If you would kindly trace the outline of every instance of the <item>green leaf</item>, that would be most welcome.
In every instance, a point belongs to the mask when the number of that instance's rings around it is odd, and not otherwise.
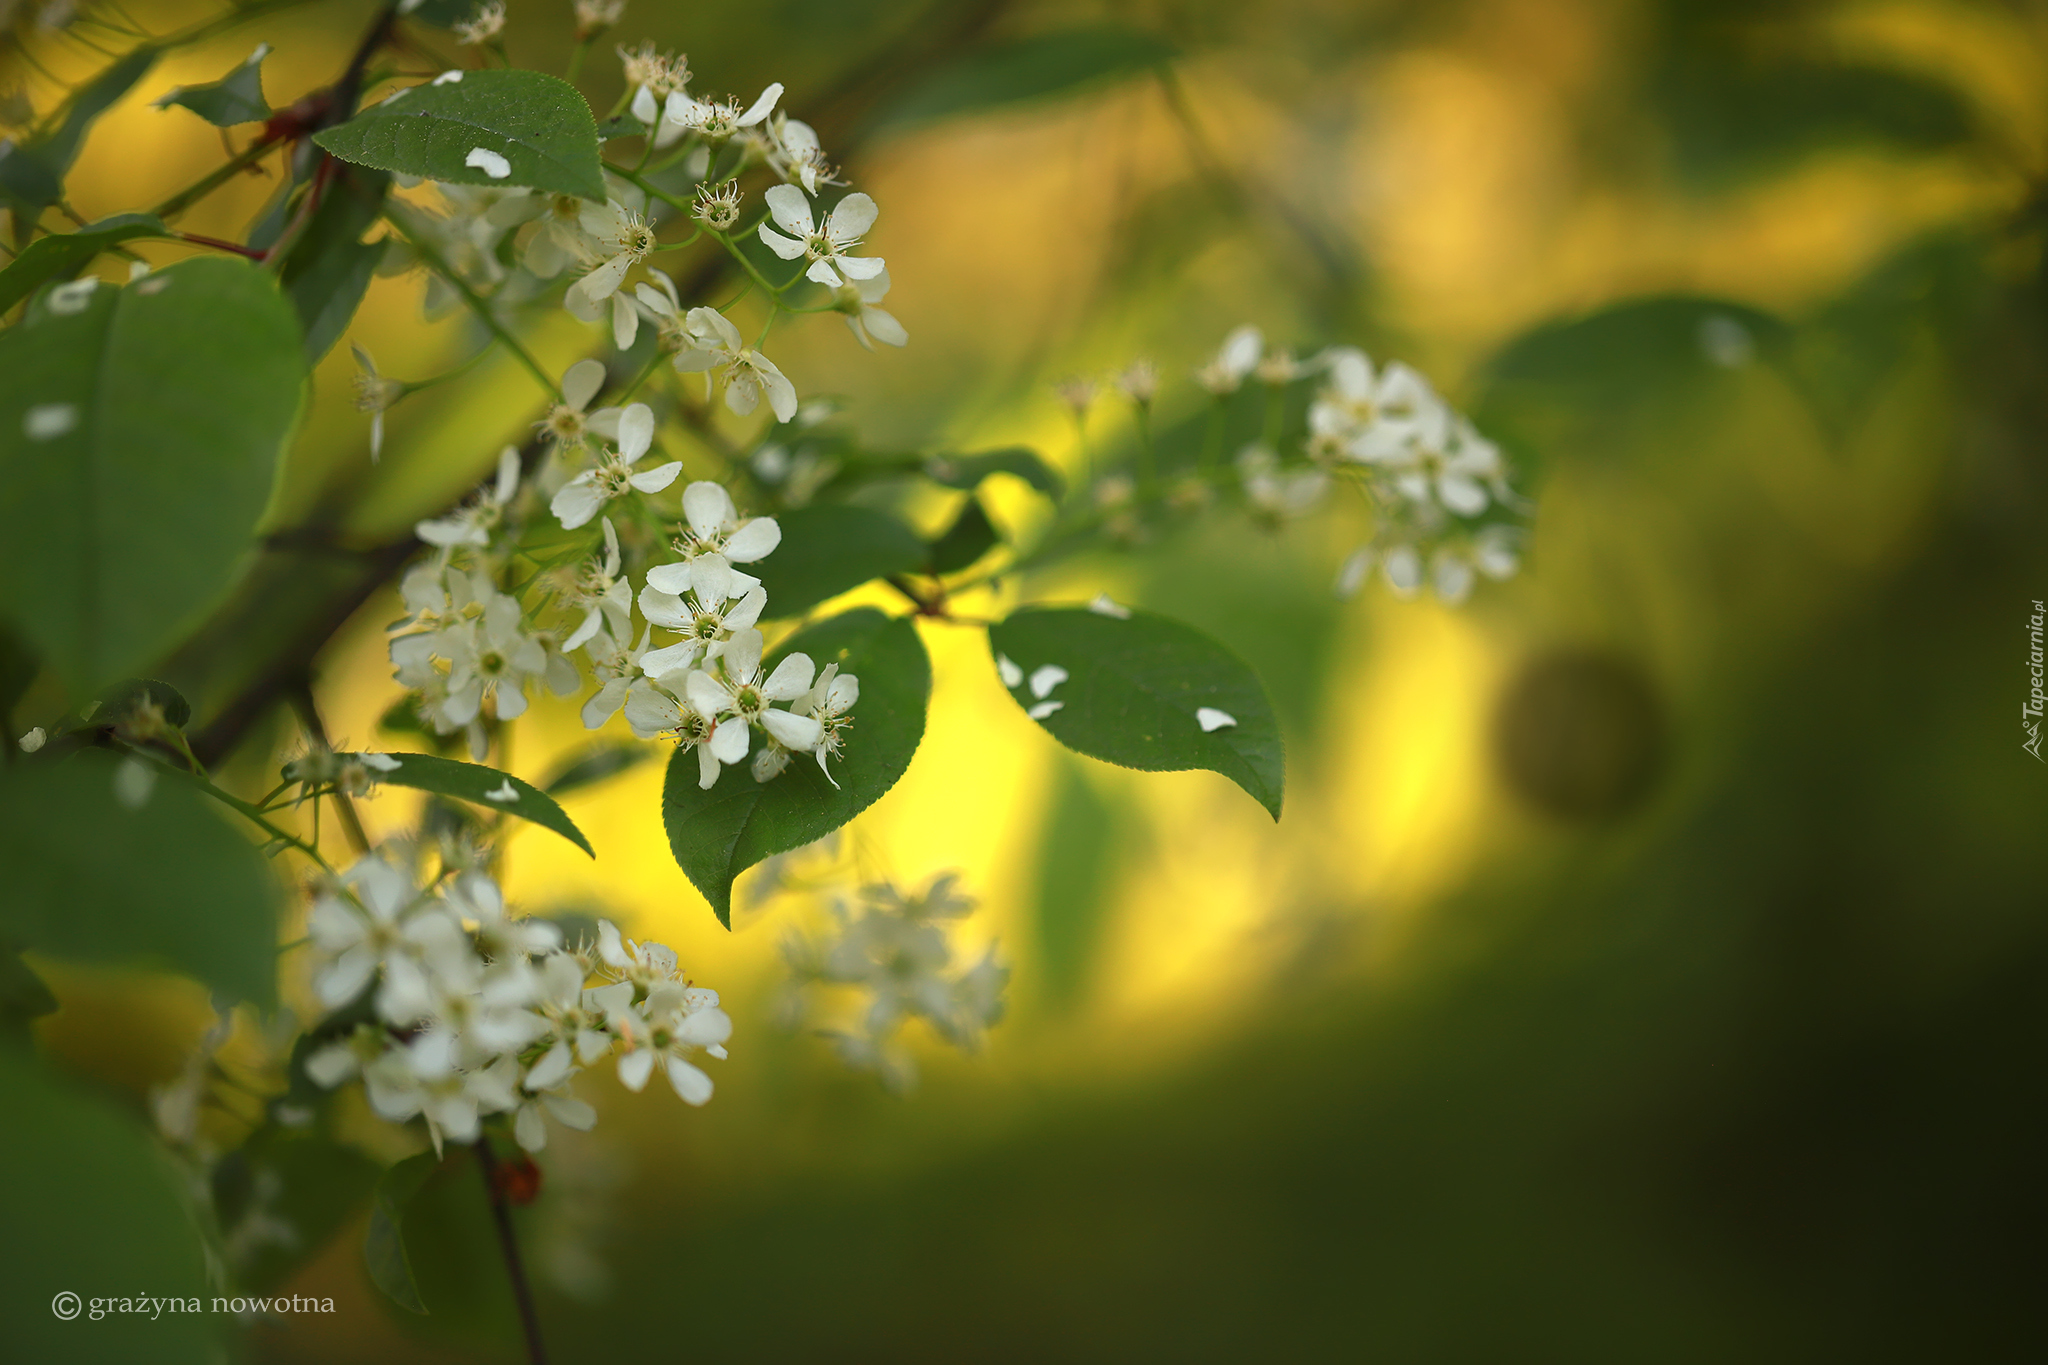
[[[158,53],[156,49],[144,45],[123,56],[75,93],[59,124],[41,139],[8,148],[0,158],[0,197],[30,210],[38,210],[62,198],[62,185],[92,124],[134,86],[152,65]]]
[[[951,488],[973,490],[990,475],[1001,473],[1013,475],[1056,503],[1064,494],[1064,479],[1059,472],[1029,447],[1008,447],[977,454],[932,456],[923,463],[923,472],[934,481]]]
[[[902,97],[879,118],[879,126],[891,129],[917,125],[959,115],[984,112],[1014,103],[1063,95],[1165,66],[1177,57],[1177,49],[1157,36],[1113,25],[1052,32],[976,52],[936,71]]]
[[[1021,609],[990,629],[991,649],[1025,675],[1010,692],[1027,710],[1048,701],[1062,704],[1037,722],[1071,750],[1123,766],[1148,771],[1211,770],[1233,780],[1279,819],[1284,785],[1284,751],[1278,723],[1261,683],[1250,668],[1209,636],[1171,619],[1139,611],[1124,620],[1084,608],[1051,607]],[[1047,665],[1066,669],[1068,676],[1040,697],[1031,677]],[[1203,707],[1221,711],[1236,722],[1205,733],[1196,717]]]
[[[160,1148],[128,1114],[59,1077],[17,1047],[0,1047],[0,1093],[6,1094],[12,1121],[0,1126],[0,1166],[14,1174],[0,1209],[0,1243],[8,1247],[8,1273],[0,1278],[0,1321],[7,1322],[7,1355],[19,1361],[62,1361],[69,1365],[122,1365],[145,1360],[170,1365],[199,1365],[224,1359],[227,1347],[218,1335],[229,1322],[207,1311],[214,1289],[207,1279],[204,1251],[178,1177]],[[202,1310],[125,1313],[65,1320],[53,1312],[57,1295],[67,1292],[84,1298],[140,1294],[179,1299],[182,1310],[198,1298]]]
[[[340,125],[315,135],[314,142],[337,157],[360,165],[452,183],[496,187],[520,186],[601,201],[607,198],[595,120],[577,88],[556,77],[527,69],[470,70],[402,91]],[[466,162],[477,149],[505,159],[510,173],[499,179]]]
[[[405,17],[413,22],[444,29],[451,29],[474,18],[483,0],[422,0],[405,11]]]
[[[398,1305],[420,1316],[429,1313],[417,1287],[402,1231],[405,1208],[440,1164],[440,1156],[427,1151],[395,1164],[376,1182],[364,1245],[364,1259],[372,1282]]]
[[[298,325],[272,279],[245,261],[201,257],[172,266],[125,288],[99,286],[76,314],[60,315],[39,304],[22,324],[0,334],[0,595],[22,631],[79,696],[146,665],[178,641],[231,584],[271,493],[281,451],[298,418],[305,376]]]
[[[489,767],[428,755],[406,753],[390,755],[400,766],[377,774],[378,781],[465,800],[494,811],[502,811],[548,828],[566,838],[594,858],[594,851],[583,834],[551,796],[523,780]],[[507,801],[493,798],[490,793],[502,791],[508,782],[517,796]]]
[[[162,773],[139,810],[122,805],[114,793],[115,761],[90,751],[61,764],[23,764],[0,771],[0,866],[7,868],[8,890],[0,899],[0,939],[56,957],[93,962],[165,967],[190,975],[226,995],[267,1005],[274,998],[277,884],[257,848],[227,824],[206,798],[174,774]]]
[[[740,566],[761,580],[767,594],[767,614],[771,619],[796,616],[837,595],[879,577],[917,571],[926,560],[926,546],[914,530],[899,519],[884,512],[852,504],[816,504],[777,515],[783,538],[777,549],[758,564]]]
[[[962,505],[952,525],[930,545],[926,568],[933,574],[947,574],[966,569],[1001,542],[1000,534],[990,520],[977,497],[969,496]]]
[[[217,82],[176,88],[155,102],[157,108],[184,107],[215,126],[225,127],[267,120],[272,111],[263,94],[260,73],[261,63],[271,50],[268,44],[259,44],[252,55]]]
[[[272,1293],[299,1268],[319,1254],[374,1190],[381,1174],[377,1165],[355,1148],[319,1135],[270,1124],[258,1129],[244,1145],[221,1160],[213,1175],[214,1204],[224,1233],[233,1245],[236,1226],[249,1218],[275,1219],[290,1227],[294,1235],[289,1243],[263,1238],[243,1239],[246,1248],[233,1265],[237,1285],[257,1294]]]
[[[363,242],[363,233],[380,218],[390,181],[387,173],[346,165],[331,179],[326,193],[282,265],[280,283],[300,321],[307,365],[315,365],[343,334],[361,302],[384,251],[383,242]]]
[[[912,622],[865,607],[820,622],[787,641],[766,664],[769,668],[792,651],[806,653],[820,670],[832,663],[859,678],[860,696],[835,769],[836,789],[809,757],[800,754],[783,774],[766,783],[756,783],[745,766],[726,769],[710,791],[700,789],[696,753],[680,747],[669,763],[662,809],[671,846],[679,865],[729,929],[732,883],[740,872],[767,857],[815,841],[851,820],[887,792],[906,770],[922,737],[931,679],[929,661]]]
[[[118,244],[135,238],[167,236],[168,228],[151,214],[132,213],[112,216],[68,234],[51,235],[35,240],[0,273],[0,315],[6,312],[48,280],[72,278],[101,253]]]
[[[620,138],[644,135],[648,131],[647,126],[629,114],[608,119],[599,124],[597,130],[600,141],[608,141]]]
[[[560,766],[541,784],[543,790],[553,796],[560,796],[600,782],[637,766],[653,756],[656,750],[650,745],[642,742],[602,741],[588,746]]]

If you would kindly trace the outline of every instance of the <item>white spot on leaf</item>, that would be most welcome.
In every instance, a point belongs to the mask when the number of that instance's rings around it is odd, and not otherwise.
[[[31,440],[46,441],[67,434],[77,426],[79,415],[77,405],[66,403],[34,405],[24,414],[23,425],[24,434]]]
[[[1195,716],[1199,726],[1205,733],[1212,732],[1221,728],[1234,727],[1237,723],[1236,718],[1228,713],[1216,708],[1203,707],[1197,709]]]
[[[67,316],[79,314],[88,307],[92,295],[100,283],[97,277],[88,276],[53,288],[48,296],[47,306],[52,315]]]
[[[510,162],[503,156],[484,147],[475,147],[470,150],[465,160],[465,166],[482,170],[486,175],[494,179],[503,179],[509,177],[511,170]]]
[[[1037,721],[1042,721],[1063,708],[1064,702],[1057,700],[1049,700],[1040,702],[1030,707],[1027,713],[1030,718]]]
[[[1090,603],[1088,609],[1093,613],[1119,620],[1128,620],[1131,616],[1131,610],[1116,602],[1107,593],[1100,593]]]
[[[996,657],[996,664],[1000,678],[1005,686],[1013,689],[1022,685],[1024,678],[1022,669],[1006,656],[999,654]]]
[[[463,79],[464,72],[459,69],[449,69],[434,78],[432,85],[437,86],[458,83]]]
[[[485,793],[484,799],[500,803],[508,803],[518,799],[519,793],[508,779],[501,783],[499,787]]]
[[[1030,674],[1029,684],[1032,695],[1036,698],[1044,699],[1056,687],[1068,679],[1069,675],[1066,669],[1054,664],[1045,664]]]

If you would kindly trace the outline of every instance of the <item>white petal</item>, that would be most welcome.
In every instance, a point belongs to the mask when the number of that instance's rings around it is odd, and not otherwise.
[[[1052,690],[1069,678],[1067,670],[1055,664],[1046,664],[1033,671],[1029,680],[1030,691],[1035,698],[1045,699]]]
[[[882,258],[870,257],[842,256],[833,258],[840,271],[851,280],[874,278],[885,271],[885,263]]]
[[[897,347],[906,346],[909,338],[906,330],[892,314],[880,308],[868,307],[862,309],[858,319],[875,340]]]
[[[722,721],[713,734],[708,746],[713,756],[725,764],[736,764],[745,758],[750,746],[750,730],[745,720],[735,716]]]
[[[779,524],[771,517],[757,517],[750,520],[728,538],[724,551],[725,558],[734,563],[753,563],[765,557],[776,549],[782,539]]]
[[[603,262],[572,285],[568,292],[569,300],[580,301],[585,311],[576,314],[586,321],[594,321],[603,315],[597,306],[618,290],[633,262],[629,256],[622,254]]]
[[[739,127],[749,127],[763,121],[772,111],[784,90],[782,83],[773,83],[766,88],[753,104],[737,121]]]
[[[692,565],[688,562],[673,562],[651,567],[646,574],[647,587],[666,594],[678,595],[690,589]]]
[[[829,239],[837,245],[854,242],[865,236],[878,217],[878,208],[872,197],[862,191],[846,195],[832,211],[827,221],[825,231]]]
[[[1100,593],[1089,603],[1089,610],[1093,613],[1120,620],[1128,620],[1131,616],[1131,610],[1116,602],[1107,593]]]
[[[786,701],[794,699],[810,689],[815,671],[813,661],[804,653],[793,653],[784,659],[770,675],[762,687],[763,694],[771,700]]]
[[[757,229],[759,239],[783,260],[795,260],[803,255],[805,249],[803,243],[775,231],[764,221]],[[791,188],[786,186],[779,186],[775,188]]]
[[[596,486],[592,475],[586,471],[562,487],[551,501],[551,510],[565,529],[574,529],[588,523],[603,506],[605,499]]]
[[[629,481],[632,486],[643,493],[659,492],[669,486],[678,476],[682,468],[681,462],[673,462],[630,476]]]
[[[687,487],[683,495],[683,510],[692,530],[700,539],[711,539],[736,518],[736,510],[729,494],[721,484],[709,481],[696,481]]]
[[[650,448],[655,425],[650,405],[636,402],[626,407],[619,418],[617,445],[622,459],[629,464],[641,458]]]
[[[762,725],[778,741],[792,751],[807,751],[818,743],[823,733],[821,724],[814,718],[771,708],[762,713]]]
[[[1236,719],[1228,713],[1216,708],[1203,707],[1196,709],[1195,718],[1203,732],[1208,733],[1221,728],[1232,727],[1237,724]]]
[[[636,90],[629,107],[633,117],[646,127],[652,128],[661,116],[662,108],[657,102],[654,92],[649,86],[642,85]]]
[[[629,1089],[636,1092],[643,1089],[651,1075],[656,1056],[654,1049],[641,1047],[623,1056],[618,1065],[617,1074],[619,1081]]]
[[[713,1082],[702,1070],[679,1058],[671,1057],[667,1059],[667,1073],[672,1086],[679,1097],[693,1106],[701,1106],[711,1098],[713,1091]]]
[[[641,315],[624,292],[614,292],[611,297],[612,324],[615,347],[622,352],[632,347],[637,336]]]

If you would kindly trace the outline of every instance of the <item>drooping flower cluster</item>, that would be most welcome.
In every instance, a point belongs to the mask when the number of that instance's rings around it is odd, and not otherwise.
[[[916,1066],[897,1036],[908,1019],[921,1016],[941,1039],[965,1052],[977,1050],[987,1030],[1002,1018],[1010,969],[998,961],[993,941],[971,966],[957,967],[949,926],[974,911],[976,901],[956,891],[957,873],[936,876],[922,891],[906,892],[887,882],[861,887],[857,910],[836,897],[829,905],[835,931],[820,940],[792,932],[783,947],[792,976],[787,1015],[792,1024],[804,1016],[807,987],[849,987],[867,997],[855,1020],[820,1030],[850,1067],[875,1073],[891,1089],[902,1093],[916,1084]]]
[[[394,1124],[423,1119],[435,1144],[474,1141],[488,1115],[510,1115],[517,1142],[531,1152],[546,1146],[548,1119],[581,1130],[595,1123],[595,1110],[572,1092],[573,1077],[616,1055],[619,1081],[637,1092],[659,1068],[682,1100],[700,1106],[712,1096],[713,1081],[697,1064],[698,1054],[723,1059],[732,1028],[715,992],[694,986],[678,973],[675,954],[661,944],[626,941],[609,921],[600,923],[598,942],[566,946],[555,924],[511,915],[495,882],[480,869],[445,866],[423,883],[414,847],[394,843],[366,856],[321,891],[309,912],[314,994],[328,1011],[367,1004],[367,1018],[307,1056],[307,1073],[327,1089],[360,1077],[372,1110]]]
[[[1308,405],[1306,439],[1293,455],[1260,443],[1245,447],[1236,458],[1244,503],[1259,518],[1277,526],[1317,509],[1336,480],[1353,482],[1367,494],[1377,523],[1373,540],[1349,556],[1338,577],[1339,593],[1350,596],[1376,564],[1393,591],[1406,597],[1428,584],[1449,605],[1465,600],[1479,575],[1498,580],[1513,576],[1518,568],[1528,506],[1511,488],[1504,453],[1436,392],[1424,375],[1397,361],[1378,367],[1358,347],[1335,346],[1305,360],[1268,348],[1260,331],[1248,326],[1233,330],[1212,360],[1196,372],[1197,381],[1221,401],[1253,379],[1274,389],[1313,375],[1321,379]]]

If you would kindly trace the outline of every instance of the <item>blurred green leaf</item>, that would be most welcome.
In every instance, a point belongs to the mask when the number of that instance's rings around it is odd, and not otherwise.
[[[405,1209],[442,1161],[436,1153],[424,1152],[390,1166],[376,1182],[364,1244],[364,1261],[372,1282],[391,1300],[412,1313],[424,1315],[429,1311],[420,1295],[414,1276],[403,1230]]]
[[[1002,541],[977,497],[970,495],[962,505],[954,521],[942,535],[930,544],[926,569],[935,574],[953,573],[971,566]]]
[[[227,588],[246,553],[276,476],[280,452],[298,420],[305,377],[298,326],[272,279],[245,261],[201,258],[178,263],[125,288],[102,286],[67,316],[38,304],[23,323],[0,334],[0,589],[17,624],[78,695],[153,661],[178,640]]]
[[[291,1230],[291,1239],[247,1238],[250,1249],[234,1265],[236,1285],[258,1294],[268,1294],[284,1284],[296,1270],[318,1255],[375,1189],[381,1174],[377,1165],[356,1148],[312,1132],[298,1132],[269,1123],[217,1164],[213,1178],[214,1205],[224,1234],[233,1245],[236,1227],[248,1219],[273,1220]]]
[[[405,90],[316,135],[313,141],[335,156],[359,165],[451,183],[501,188],[526,187],[600,201],[607,198],[595,120],[577,88],[556,77],[527,69],[470,70]],[[505,177],[494,177],[467,161],[478,150],[503,158],[511,168]]]
[[[541,785],[545,792],[558,797],[608,779],[639,765],[655,755],[653,745],[638,742],[601,741],[585,747],[559,766]]]
[[[421,0],[418,4],[405,11],[405,17],[412,22],[443,29],[451,29],[474,18],[484,0]]]
[[[113,215],[71,233],[46,236],[34,241],[0,273],[0,315],[4,313],[48,280],[73,278],[98,255],[114,245],[138,238],[167,236],[167,228],[156,216],[142,213]]]
[[[73,960],[171,968],[200,980],[226,996],[267,1004],[274,998],[277,885],[256,847],[227,825],[206,799],[175,775],[161,774],[140,809],[130,809],[115,796],[113,760],[87,752],[61,764],[26,764],[0,770],[0,864],[8,869],[9,890],[0,900],[0,937],[26,948]]]
[[[280,283],[298,316],[303,334],[307,365],[316,365],[345,331],[363,297],[384,250],[382,242],[363,242],[363,233],[380,218],[391,178],[384,172],[343,165],[330,179],[326,193],[300,237],[292,246],[279,273]]]
[[[594,858],[595,854],[584,835],[551,796],[526,781],[492,768],[431,755],[406,753],[389,755],[399,766],[376,774],[377,781],[457,798],[494,811],[502,811],[553,830]],[[513,795],[507,799],[492,795],[504,792],[509,784]]]
[[[6,725],[16,706],[33,684],[40,670],[38,661],[16,632],[0,620],[0,726]]]
[[[56,202],[62,195],[62,185],[92,124],[138,82],[158,56],[157,49],[143,45],[120,58],[75,93],[57,126],[42,138],[18,146],[0,142],[7,149],[0,157],[0,200],[12,201],[17,208],[33,212]]]
[[[1230,778],[1279,818],[1284,786],[1284,750],[1278,723],[1257,675],[1219,643],[1185,624],[1140,611],[1123,620],[1085,608],[1052,607],[1020,609],[990,629],[990,645],[999,662],[1006,659],[1022,674],[1009,690],[1022,707],[1048,711],[1034,719],[1069,749],[1122,766],[1150,771],[1210,770]],[[1197,717],[1200,710],[1219,711],[1232,722],[1206,731]],[[1039,669],[1064,669],[1067,676],[1054,682]]]
[[[54,1012],[59,1004],[44,982],[13,948],[0,946],[0,1044],[25,1042],[29,1036],[28,1021]]]
[[[665,825],[678,864],[729,929],[732,882],[742,871],[769,856],[813,842],[850,821],[890,789],[907,769],[923,734],[931,677],[929,660],[912,622],[867,607],[821,621],[788,640],[765,665],[770,668],[791,652],[805,652],[820,670],[830,663],[859,678],[860,694],[842,753],[834,769],[836,788],[808,755],[797,755],[786,772],[766,783],[756,783],[744,766],[726,769],[710,791],[700,789],[697,754],[678,747],[667,771],[663,802]]]
[[[1012,474],[1056,503],[1063,496],[1064,482],[1062,475],[1029,447],[1007,447],[997,450],[963,455],[949,454],[929,457],[922,464],[923,472],[934,481],[951,488],[973,490],[987,477],[999,473]]]
[[[879,115],[877,125],[889,129],[908,127],[1022,102],[1069,94],[1162,67],[1177,58],[1178,50],[1158,36],[1122,27],[1102,26],[1057,31],[974,52],[930,74]]]
[[[272,112],[263,94],[260,71],[261,63],[271,50],[268,44],[260,44],[251,56],[218,81],[204,84],[178,87],[156,101],[156,108],[183,107],[216,126],[225,127],[267,120]]]
[[[771,618],[794,617],[837,595],[880,577],[916,571],[926,560],[926,546],[913,529],[890,514],[854,504],[833,503],[808,506],[777,514],[783,537],[777,549],[760,563],[740,566],[761,580],[767,594],[767,615]]]
[[[172,1365],[212,1365],[226,1356],[218,1333],[227,1323],[205,1310],[215,1289],[207,1278],[202,1245],[177,1176],[158,1145],[128,1116],[50,1072],[18,1047],[0,1045],[0,1091],[7,1095],[12,1119],[0,1127],[0,1165],[13,1174],[7,1199],[0,1201],[0,1244],[9,1248],[8,1273],[0,1278],[0,1316],[7,1324],[7,1354],[20,1361],[62,1361],[69,1365],[125,1365],[144,1360]],[[198,1298],[202,1311],[112,1312],[92,1321],[89,1300],[111,1294],[181,1299],[180,1310]],[[66,1292],[85,1300],[88,1312],[71,1321],[57,1315],[57,1297]]]

